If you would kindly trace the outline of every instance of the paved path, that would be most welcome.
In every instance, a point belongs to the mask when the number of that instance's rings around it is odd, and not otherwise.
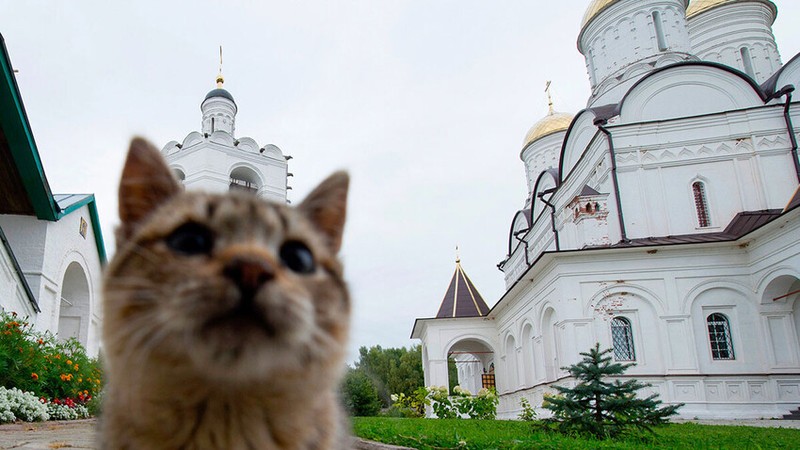
[[[0,449],[33,449],[40,450],[64,448],[77,449],[94,449],[96,419],[87,419],[85,420],[37,422],[33,423],[22,422],[11,424],[0,425]]]
[[[0,425],[0,450],[13,449],[38,450],[46,450],[63,448],[76,449],[95,449],[96,419],[88,419],[84,420],[38,422],[34,423],[21,422],[10,424]],[[359,440],[356,444],[356,450],[402,450],[406,448],[393,446],[367,441]]]
[[[0,425],[0,449],[48,450],[61,448],[80,449],[95,449],[95,434],[96,420],[91,418],[86,420],[38,422],[39,423],[19,423]],[[702,424],[765,427],[778,427],[800,429],[800,421],[784,420],[678,420],[674,422],[694,422]],[[355,447],[360,450],[387,450],[401,448],[365,441],[359,441]]]
[[[783,428],[800,429],[800,420],[757,419],[725,420],[709,420],[691,419],[687,420],[683,419],[676,419],[671,422],[678,423],[696,423],[706,425],[719,425],[738,426],[761,427]]]

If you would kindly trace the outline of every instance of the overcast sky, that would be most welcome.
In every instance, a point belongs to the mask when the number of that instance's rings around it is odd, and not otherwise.
[[[347,168],[352,177],[349,217],[342,254],[355,303],[351,355],[362,345],[405,346],[414,343],[408,338],[416,317],[434,317],[455,268],[455,246],[459,244],[463,268],[491,307],[503,294],[505,282],[495,265],[505,257],[510,221],[526,197],[525,173],[519,154],[527,129],[548,112],[544,84],[551,79],[556,110],[575,113],[584,107],[590,91],[583,58],[575,47],[580,23],[589,0],[420,1],[168,1],[0,0],[0,23],[49,183],[54,193],[95,193],[107,249],[113,254],[113,228],[118,221],[116,191],[123,160],[131,135],[143,135],[160,147],[200,128],[200,102],[213,85],[218,68],[218,46],[223,44],[225,85],[238,103],[236,137],[251,137],[262,146],[272,142],[294,158],[290,162],[290,199],[296,203],[332,170]],[[776,0],[780,12],[774,29],[784,63],[800,50],[800,1]]]

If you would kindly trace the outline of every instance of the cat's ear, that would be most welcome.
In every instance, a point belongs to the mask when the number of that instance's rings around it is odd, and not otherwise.
[[[349,175],[343,171],[338,171],[331,175],[316,187],[303,201],[298,207],[325,236],[333,253],[337,253],[341,247],[342,237],[346,215],[346,207],[349,182]]]
[[[131,142],[126,161],[123,169],[119,192],[119,213],[121,222],[120,233],[124,238],[129,238],[138,224],[162,203],[181,191],[180,186],[158,150],[143,138],[136,137]]]

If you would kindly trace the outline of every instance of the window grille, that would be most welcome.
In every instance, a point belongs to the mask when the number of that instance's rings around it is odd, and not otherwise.
[[[699,227],[708,227],[711,225],[707,199],[705,188],[703,183],[698,181],[692,184],[692,188],[698,220]]]
[[[623,317],[615,317],[611,322],[612,340],[614,352],[615,360],[622,361],[635,361],[635,355],[631,324],[629,320]]]
[[[725,315],[718,313],[713,313],[707,317],[707,324],[712,357],[715,360],[731,360],[735,359],[730,331],[729,321]]]
[[[495,379],[495,374],[493,373],[483,373],[481,379],[482,377],[482,387],[488,389],[492,388],[496,388]]]

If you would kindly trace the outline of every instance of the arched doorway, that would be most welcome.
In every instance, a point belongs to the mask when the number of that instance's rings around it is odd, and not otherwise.
[[[476,339],[464,339],[453,344],[447,353],[448,359],[448,365],[455,364],[456,380],[450,379],[448,388],[452,389],[456,384],[476,395],[481,388],[495,387],[495,370],[494,351],[488,344]]]
[[[60,340],[66,340],[70,338],[76,338],[82,345],[87,346],[88,337],[90,302],[90,288],[87,276],[81,265],[76,262],[71,262],[67,268],[62,281],[57,335]]]

